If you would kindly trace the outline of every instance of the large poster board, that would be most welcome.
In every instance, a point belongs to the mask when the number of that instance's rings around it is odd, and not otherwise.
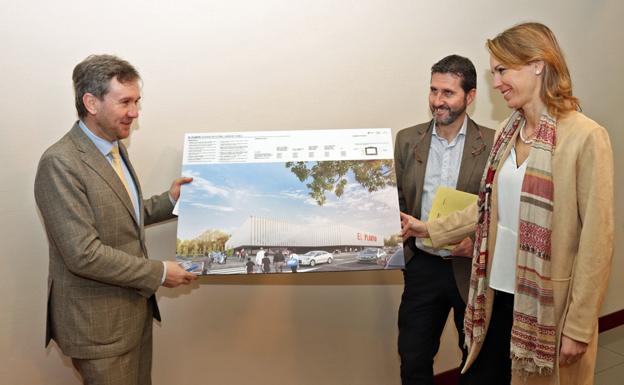
[[[243,274],[365,270],[403,267],[398,198],[393,160],[391,129],[377,128],[373,129],[349,129],[208,133],[185,134],[182,175],[194,177],[193,182],[184,186],[176,209],[179,216],[176,249],[176,258],[186,270],[199,274]]]

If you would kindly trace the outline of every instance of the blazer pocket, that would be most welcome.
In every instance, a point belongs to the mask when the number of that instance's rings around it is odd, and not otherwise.
[[[76,289],[71,298],[71,308],[73,312],[72,316],[75,322],[76,331],[77,344],[90,346],[97,345],[125,345],[132,346],[138,343],[145,320],[147,307],[145,299],[127,289],[114,287],[81,287]]]
[[[571,276],[567,277],[561,278],[551,278],[552,285],[553,289],[554,303],[556,315],[556,319],[562,320],[563,315],[566,311],[568,299],[571,280]]]

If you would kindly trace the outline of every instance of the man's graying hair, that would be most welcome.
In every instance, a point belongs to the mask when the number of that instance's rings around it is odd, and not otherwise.
[[[112,55],[90,55],[74,68],[72,77],[74,86],[75,96],[75,103],[79,118],[85,117],[88,112],[84,105],[83,100],[84,94],[89,93],[101,100],[109,90],[110,81],[114,78],[121,83],[139,80],[140,76],[137,71],[131,64],[124,60]]]
[[[431,69],[431,74],[438,73],[444,74],[449,73],[460,77],[461,81],[461,86],[465,93],[467,93],[471,90],[476,89],[477,77],[475,68],[472,62],[467,58],[457,55],[449,55],[433,65]]]

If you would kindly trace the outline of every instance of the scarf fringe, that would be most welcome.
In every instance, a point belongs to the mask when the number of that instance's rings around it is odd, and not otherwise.
[[[553,368],[551,367],[538,365],[532,358],[526,357],[527,358],[512,356],[512,372],[520,377],[525,379],[531,376],[551,376],[553,373]]]

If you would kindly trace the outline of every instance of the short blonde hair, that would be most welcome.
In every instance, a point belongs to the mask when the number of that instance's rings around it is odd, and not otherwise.
[[[512,68],[526,65],[532,62],[544,61],[543,79],[540,94],[542,101],[547,107],[549,113],[557,118],[562,116],[570,111],[579,109],[579,103],[577,98],[572,95],[572,83],[568,68],[558,42],[552,31],[546,26],[540,23],[530,22],[516,25],[504,31],[493,39],[488,39],[486,45],[491,54],[503,64]]]

